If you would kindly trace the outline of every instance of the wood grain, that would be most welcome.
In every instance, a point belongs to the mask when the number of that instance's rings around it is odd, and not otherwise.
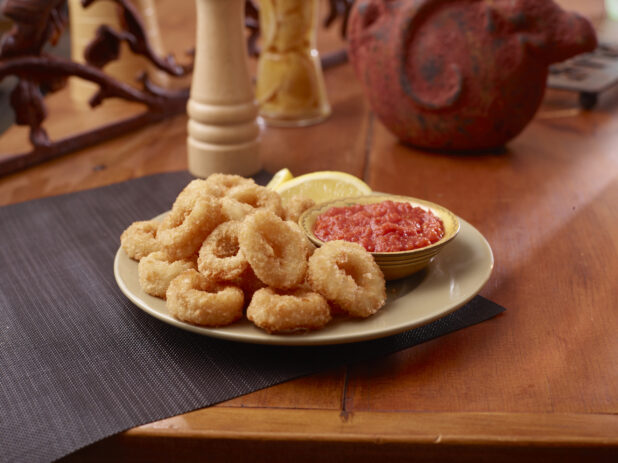
[[[505,316],[394,356],[379,364],[355,368],[350,376],[347,406],[353,410],[431,410],[539,412],[618,412],[618,399],[615,392],[618,381],[618,369],[607,367],[618,362],[615,340],[606,332],[608,326],[618,327],[618,314],[605,297],[615,294],[618,271],[618,234],[614,233],[618,194],[616,150],[612,146],[618,131],[615,118],[604,108],[595,113],[580,115],[579,131],[587,131],[586,127],[603,127],[592,136],[583,136],[568,126],[574,121],[536,120],[502,153],[468,156],[420,152],[401,145],[376,121],[373,136],[370,184],[376,189],[402,193],[439,202],[476,226],[487,237],[495,252],[496,268],[482,294],[510,309]],[[414,394],[397,394],[394,390],[412,390]],[[614,208],[614,219],[608,217],[608,209]]]
[[[219,404],[219,407],[287,408],[302,408],[328,410],[341,410],[345,383],[345,366],[334,370],[325,372],[281,384],[245,395]]]
[[[165,456],[173,454],[175,459],[189,460],[198,455],[208,456],[209,461],[259,461],[255,455],[268,455],[268,461],[279,462],[295,461],[304,462],[319,461],[330,455],[330,461],[348,461],[369,462],[378,459],[391,462],[407,461],[522,462],[580,461],[585,458],[597,462],[615,461],[615,447],[618,443],[618,423],[613,417],[600,415],[552,414],[541,417],[535,414],[446,413],[377,413],[360,412],[343,415],[335,411],[307,410],[300,414],[294,411],[271,409],[226,409],[217,407],[137,428],[89,447],[63,460],[67,463],[74,461],[100,462],[113,460],[158,462],[166,461]]]

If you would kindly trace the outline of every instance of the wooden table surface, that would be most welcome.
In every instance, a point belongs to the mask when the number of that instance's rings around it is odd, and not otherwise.
[[[198,458],[209,461],[335,461],[354,460],[485,461],[618,461],[618,442],[618,92],[604,94],[598,107],[589,112],[578,111],[576,95],[550,90],[533,122],[501,152],[479,155],[450,155],[430,153],[400,145],[372,114],[349,64],[327,70],[326,82],[334,113],[326,123],[302,129],[266,129],[262,138],[264,168],[273,173],[286,166],[296,175],[317,170],[341,170],[363,178],[373,189],[418,197],[442,204],[472,224],[490,241],[496,259],[493,274],[480,294],[508,308],[496,318],[375,361],[291,381],[211,407],[139,427],[97,443],[71,456],[67,461],[188,461]],[[95,187],[155,173],[186,169],[186,116],[179,116],[103,144],[0,179],[0,205]],[[124,105],[97,113],[72,107],[65,92],[49,97],[51,115],[47,125],[52,136],[85,124],[94,124],[128,110]],[[190,47],[193,39],[192,2],[158,1],[166,45],[175,51]],[[602,1],[561,1],[598,21],[602,14]],[[0,138],[0,153],[25,142],[25,131],[14,127]],[[321,33],[320,50],[340,47],[335,31]]]

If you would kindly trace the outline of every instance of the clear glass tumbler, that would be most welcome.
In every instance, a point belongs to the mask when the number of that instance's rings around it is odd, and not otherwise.
[[[260,114],[269,126],[305,126],[320,122],[329,116],[331,110],[327,96],[318,52],[316,48],[316,39],[318,15],[318,0],[260,0],[261,53],[258,62],[256,97],[260,106]]]

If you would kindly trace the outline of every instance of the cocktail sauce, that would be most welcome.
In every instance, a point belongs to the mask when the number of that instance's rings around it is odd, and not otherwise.
[[[333,207],[318,216],[315,224],[314,233],[316,237],[323,241],[344,240],[361,244],[368,252],[393,252],[410,250],[428,246],[440,240],[444,235],[444,226],[441,220],[431,212],[406,202],[397,202],[389,200],[378,203],[357,205],[341,207]]]

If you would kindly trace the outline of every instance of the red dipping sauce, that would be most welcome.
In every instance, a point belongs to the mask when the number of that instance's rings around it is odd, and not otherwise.
[[[344,240],[361,244],[368,252],[393,252],[410,250],[428,246],[440,240],[444,235],[444,227],[442,221],[431,212],[404,202],[396,202],[387,200],[379,203],[341,207],[333,207],[318,216],[315,224],[314,233],[316,237],[323,241]]]

